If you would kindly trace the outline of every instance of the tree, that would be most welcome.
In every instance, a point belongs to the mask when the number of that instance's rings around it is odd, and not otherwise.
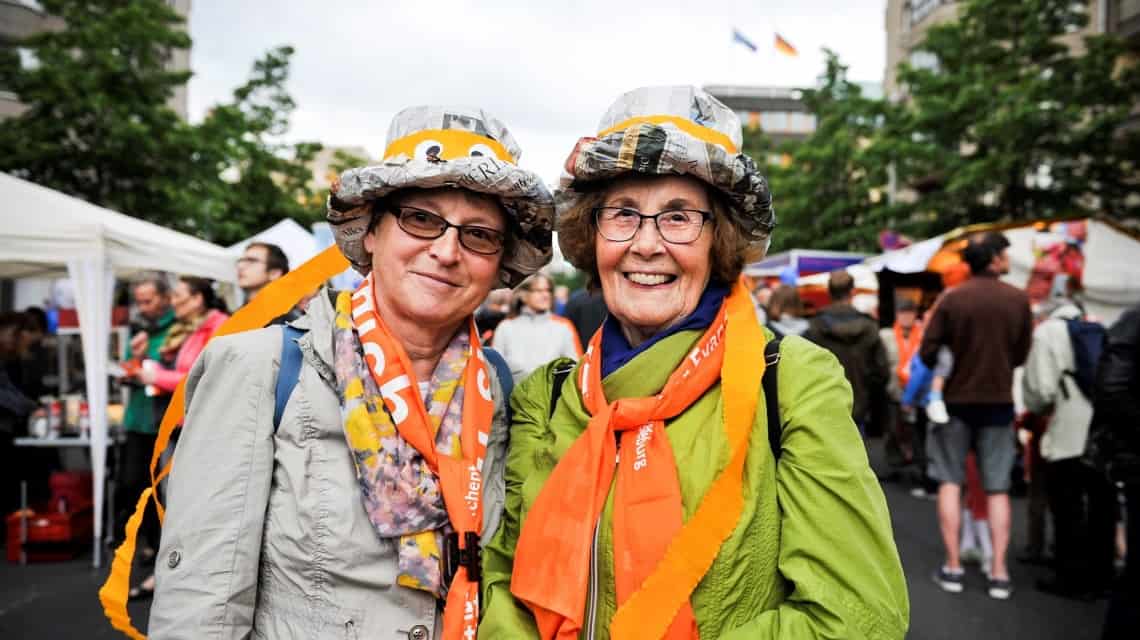
[[[65,22],[62,30],[40,33],[19,44],[32,52],[40,64],[25,69],[11,50],[0,59],[0,83],[12,90],[29,109],[23,114],[0,123],[0,169],[109,208],[221,243],[235,242],[288,216],[306,223],[317,218],[319,210],[310,205],[308,160],[321,148],[313,143],[290,145],[279,143],[295,103],[284,89],[292,48],[275,48],[255,63],[251,79],[235,91],[231,102],[215,107],[199,126],[181,121],[166,104],[174,89],[186,83],[191,74],[165,69],[170,51],[191,46],[180,17],[161,0],[91,0],[79,3],[62,0],[43,0],[42,7]]]
[[[909,223],[914,232],[930,234],[971,223],[1094,214],[1124,217],[1140,217],[1136,159],[1140,157],[1140,135],[1123,127],[1140,99],[1140,67],[1119,67],[1124,44],[1111,34],[1083,38],[1085,53],[1074,53],[1060,38],[1086,27],[1086,4],[1069,0],[970,0],[960,3],[959,20],[930,27],[920,48],[937,60],[933,68],[919,68],[903,63],[898,75],[909,103],[891,116],[881,142],[895,161],[901,182],[922,192]]]
[[[885,101],[863,97],[861,87],[847,79],[847,69],[834,52],[827,50],[825,70],[817,88],[803,90],[801,99],[818,122],[815,131],[804,140],[775,149],[765,143],[757,132],[746,131],[745,149],[756,157],[767,157],[773,150],[791,158],[786,167],[769,162],[766,167],[772,190],[778,225],[773,240],[773,251],[797,248],[874,251],[878,233],[887,219],[889,211],[881,194],[887,182],[888,159],[874,143],[887,108]]]
[[[191,133],[188,144],[192,182],[176,193],[179,211],[196,211],[194,215],[183,221],[171,221],[175,227],[226,243],[235,242],[288,216],[305,225],[323,218],[323,201],[315,207],[309,163],[322,147],[314,143],[286,144],[276,141],[288,128],[288,117],[296,105],[283,86],[288,74],[292,47],[277,47],[255,62],[251,79],[234,91],[232,102],[215,106]]]
[[[175,88],[187,82],[190,73],[169,71],[164,67],[169,50],[189,47],[190,39],[179,27],[180,17],[163,2],[69,2],[65,0],[42,0],[43,10],[64,19],[64,29],[36,34],[22,44],[39,63],[24,69],[12,48],[0,63],[0,83],[15,93],[29,109],[22,115],[0,123],[0,169],[102,205],[129,212],[166,211],[164,193],[172,186],[168,168],[170,144],[181,135],[182,124],[166,103]]]

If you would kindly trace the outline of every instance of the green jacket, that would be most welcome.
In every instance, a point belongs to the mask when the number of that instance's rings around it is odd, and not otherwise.
[[[744,472],[745,505],[739,523],[690,598],[702,639],[787,638],[902,639],[908,627],[909,605],[904,576],[893,539],[887,506],[851,417],[852,392],[835,356],[801,338],[791,335],[782,341],[778,380],[782,431],[782,456],[776,466],[768,443],[763,391],[758,388],[756,416]],[[576,385],[576,371],[568,377],[552,418],[549,411],[553,363],[540,369],[517,386],[512,397],[513,420],[506,472],[507,498],[502,527],[484,551],[484,612],[478,636],[489,639],[538,637],[530,611],[512,596],[509,586],[515,547],[522,522],[557,462],[584,429],[587,420]],[[712,482],[728,462],[729,450],[721,422],[722,402],[719,384],[666,426],[680,476],[684,518],[688,521]],[[602,380],[607,399],[655,394],[701,334],[686,330],[664,340]],[[594,638],[609,639],[609,624],[616,610],[612,529],[612,488],[600,521],[596,569],[599,580]]]
[[[132,385],[123,419],[123,425],[126,431],[148,434],[156,434],[162,415],[156,410],[159,406],[166,407],[166,402],[156,402],[156,398],[147,396],[142,386]],[[161,360],[160,349],[175,319],[173,311],[169,309],[155,324],[148,336],[147,358],[156,361]],[[130,358],[130,346],[126,345],[124,357]]]

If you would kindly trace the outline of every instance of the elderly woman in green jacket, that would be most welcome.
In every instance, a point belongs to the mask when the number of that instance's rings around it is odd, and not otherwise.
[[[557,201],[559,240],[564,254],[601,289],[610,314],[576,367],[557,360],[523,381],[512,396],[513,421],[506,473],[507,498],[502,528],[484,551],[482,638],[877,638],[903,638],[910,607],[887,508],[850,415],[852,393],[834,356],[793,335],[778,342],[758,322],[747,289],[738,281],[744,262],[764,254],[775,221],[768,186],[751,159],[740,153],[742,131],[736,115],[709,94],[693,87],[651,87],[623,94],[603,117],[597,136],[581,139],[567,161]]]

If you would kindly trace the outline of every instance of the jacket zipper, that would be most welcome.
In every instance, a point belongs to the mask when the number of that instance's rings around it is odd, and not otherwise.
[[[595,524],[590,559],[589,584],[586,622],[587,628],[586,640],[595,640],[596,635],[598,584],[598,545],[602,516],[600,512]],[[615,433],[617,448],[614,461],[615,469],[620,461],[620,434]]]
[[[587,626],[587,640],[594,640],[595,638],[598,581],[597,568],[597,551],[601,517],[600,515],[595,525],[591,553],[589,578]]]

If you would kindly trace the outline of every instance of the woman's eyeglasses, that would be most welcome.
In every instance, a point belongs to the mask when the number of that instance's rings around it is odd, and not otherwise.
[[[408,234],[419,239],[432,240],[439,238],[450,228],[457,228],[460,245],[474,253],[484,255],[494,255],[502,251],[505,241],[505,234],[495,229],[476,225],[455,225],[433,212],[413,207],[401,206],[390,210],[397,218],[399,227]]]
[[[690,244],[700,236],[704,225],[711,217],[711,212],[692,209],[674,209],[663,211],[653,215],[647,215],[629,207],[599,207],[594,209],[595,224],[599,232],[605,239],[615,242],[623,242],[631,240],[641,227],[643,220],[652,219],[662,240],[674,244]]]

